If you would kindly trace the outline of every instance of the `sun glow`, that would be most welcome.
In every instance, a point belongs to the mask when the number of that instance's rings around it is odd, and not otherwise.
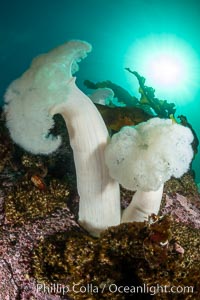
[[[183,41],[173,36],[163,35],[158,36],[153,36],[139,41],[129,48],[125,61],[125,67],[127,67],[138,72],[138,73],[146,78],[146,85],[155,88],[157,97],[168,100],[181,105],[194,100],[196,94],[200,85],[199,79],[200,77],[200,63],[192,48]],[[135,89],[137,81],[135,85],[135,79],[130,73],[126,75],[132,89]]]

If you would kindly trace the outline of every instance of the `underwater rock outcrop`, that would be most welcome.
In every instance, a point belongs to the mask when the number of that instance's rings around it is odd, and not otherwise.
[[[168,216],[157,218],[154,215],[154,223],[128,223],[113,227],[104,232],[98,240],[79,233],[57,234],[42,241],[35,249],[33,253],[33,272],[38,281],[44,283],[48,286],[53,282],[58,282],[64,286],[68,286],[68,295],[77,300],[86,299],[140,299],[139,297],[143,296],[150,300],[153,294],[154,299],[167,299],[171,289],[176,290],[176,288],[183,291],[184,287],[189,287],[185,294],[181,294],[182,299],[197,299],[200,289],[200,279],[199,268],[200,260],[199,256],[200,246],[200,236],[198,230],[193,229],[180,223],[174,222],[172,218]],[[177,293],[173,299],[179,299],[180,294]],[[85,287],[85,293],[81,292]]]
[[[153,225],[146,223],[129,223],[111,228],[103,233],[99,240],[89,236],[76,222],[78,210],[78,198],[75,189],[75,173],[73,163],[73,156],[62,120],[57,116],[54,131],[63,135],[63,143],[56,153],[48,157],[31,155],[12,143],[3,122],[1,129],[11,149],[10,155],[13,166],[7,161],[1,173],[0,216],[1,223],[0,234],[0,298],[5,299],[43,300],[47,297],[51,300],[72,299],[113,299],[170,299],[168,293],[158,293],[153,296],[149,295],[155,292],[157,285],[168,284],[182,287],[188,285],[194,287],[193,293],[178,294],[173,295],[174,299],[191,299],[198,299],[199,285],[199,231],[194,223],[195,216],[193,212],[199,213],[200,198],[193,177],[189,174],[185,174],[182,178],[169,180],[165,186],[161,211],[162,215],[167,214],[166,218],[161,218]],[[49,187],[55,180],[62,189],[59,201],[48,202]],[[48,188],[42,190],[29,179],[35,174],[44,175],[43,179]],[[21,199],[24,208],[23,214],[19,205],[14,206],[14,196],[18,190],[27,197]],[[121,197],[125,209],[132,196],[129,191],[121,189]],[[32,194],[47,200],[41,202],[40,210],[33,210],[39,203],[35,203],[28,197]],[[60,293],[62,286],[72,287],[75,282],[76,291],[71,290],[63,296]],[[137,287],[153,286],[143,294],[136,293]],[[63,190],[63,180],[69,184],[67,188],[71,194],[67,196]],[[121,293],[116,287],[130,287],[129,293],[125,292]],[[180,210],[180,201],[184,213],[173,214],[174,221],[168,215]],[[169,244],[162,246],[158,244],[165,241],[169,238]],[[58,173],[57,164],[59,160],[64,163],[64,168],[61,162]],[[55,283],[60,284],[60,290],[55,290]],[[73,210],[73,215],[66,206],[66,202]],[[77,292],[82,286],[86,291],[81,293]],[[50,211],[45,205],[42,209],[42,203],[49,204]],[[45,167],[48,171],[45,176]],[[65,168],[66,163],[69,169]],[[164,236],[160,231],[165,232]]]
[[[136,125],[141,122],[143,122],[148,120],[153,117],[152,116],[140,108],[136,107],[134,109],[130,107],[111,107],[99,104],[95,104],[101,114],[104,121],[106,125],[109,130],[112,130],[112,132],[116,132],[120,130],[123,126],[132,126]]]

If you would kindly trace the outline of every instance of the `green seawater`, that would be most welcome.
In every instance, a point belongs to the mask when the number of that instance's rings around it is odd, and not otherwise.
[[[47,51],[71,39],[80,39],[90,42],[93,46],[93,51],[81,64],[77,77],[77,84],[84,92],[88,92],[82,83],[86,79],[97,81],[110,80],[129,90],[133,94],[138,95],[137,88],[131,87],[124,69],[126,60],[127,53],[130,47],[144,38],[154,35],[172,35],[186,42],[193,50],[198,60],[200,60],[200,40],[199,36],[200,20],[199,16],[200,6],[200,0],[169,0],[165,1],[155,0],[44,0],[24,0],[14,1],[8,0],[1,3],[0,14],[0,68],[1,72],[0,83],[0,103],[3,104],[3,96],[9,83],[22,74],[28,67],[32,59],[39,54]],[[185,94],[185,87],[179,96],[184,99],[178,107],[178,114],[186,115],[189,122],[193,127],[200,140],[200,71],[197,67],[195,79],[192,75],[192,80],[187,82],[187,89],[190,93]],[[196,182],[200,182],[200,153],[198,153],[193,164],[196,175]],[[135,57],[133,57],[133,65],[140,65],[140,61],[134,62]],[[176,104],[176,99],[170,99]],[[190,102],[187,97],[191,97]],[[151,46],[148,50],[151,52]]]

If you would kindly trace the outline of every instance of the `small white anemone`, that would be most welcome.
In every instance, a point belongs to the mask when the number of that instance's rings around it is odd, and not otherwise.
[[[104,105],[109,105],[109,103],[113,101],[114,96],[114,92],[109,88],[98,88],[96,91],[89,95],[89,97],[92,101],[94,103]]]

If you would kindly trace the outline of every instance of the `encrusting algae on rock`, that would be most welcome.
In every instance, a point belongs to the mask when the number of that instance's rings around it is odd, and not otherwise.
[[[164,188],[164,193],[160,210],[160,215],[171,214],[176,222],[181,222],[190,227],[200,229],[200,199],[197,187],[191,174],[186,172],[180,179],[172,178],[167,182]]]
[[[0,173],[3,172],[6,166],[7,165],[11,164],[12,154],[13,148],[13,144],[11,140],[11,139],[8,138],[8,131],[5,127],[5,123],[1,109],[0,107]]]
[[[145,297],[141,299],[151,299],[151,295],[154,295],[154,299],[169,299],[170,288],[177,289],[177,293],[172,294],[174,299],[187,299],[198,299],[200,288],[199,284],[200,280],[199,266],[200,262],[199,254],[200,248],[200,237],[198,231],[182,224],[174,222],[172,218],[168,216],[160,217],[152,216],[154,223],[125,223],[116,227],[112,227],[103,233],[99,239],[95,239],[80,233],[59,233],[42,241],[35,249],[33,255],[33,273],[37,280],[47,285],[58,282],[69,287],[68,294],[73,299],[114,299],[139,299],[140,295]],[[183,290],[185,286],[191,288],[184,293]],[[80,292],[82,287],[86,287],[85,293]],[[167,290],[163,293],[162,288]]]
[[[192,198],[198,195],[198,190],[191,172],[187,172],[180,178],[176,178],[172,177],[169,181],[167,181],[164,188],[164,192],[168,194],[172,195],[175,193],[179,193],[185,196]]]
[[[91,299],[110,299],[114,300],[133,299],[151,299],[154,292],[158,286],[193,286],[193,292],[172,294],[174,299],[190,299],[198,299],[200,277],[199,272],[199,246],[200,240],[199,231],[173,220],[168,216],[154,219],[155,223],[126,223],[109,229],[103,233],[99,239],[94,239],[78,227],[67,231],[61,229],[46,235],[34,242],[34,246],[29,254],[31,261],[29,267],[30,271],[27,276],[50,286],[57,283],[71,287],[76,284],[75,289],[68,292],[65,299]],[[68,184],[64,184],[62,172],[57,176],[55,165],[60,158],[62,162],[66,155],[69,163],[72,159],[72,154],[62,150],[68,143],[65,137],[65,144],[57,153],[58,158],[55,154],[47,158],[31,155],[19,150],[15,145],[9,148],[12,154],[16,153],[18,169],[13,169],[8,159],[4,167],[5,174],[12,174],[11,186],[5,184],[4,211],[7,225],[26,226],[27,221],[34,224],[35,220],[43,220],[56,211],[65,211],[68,198],[72,200],[72,205],[78,206],[78,202],[74,203],[75,199],[71,199],[71,193],[75,193]],[[194,199],[198,198],[198,192],[191,174],[186,174],[179,179],[170,179],[166,184],[163,196],[162,208],[166,206],[166,197],[175,197],[176,193],[180,193],[193,203]],[[45,190],[41,189],[30,180],[37,174],[46,184]],[[160,291],[153,296],[153,299],[170,299],[171,294]],[[131,197],[130,191],[120,189],[124,201]],[[135,293],[138,286],[149,287],[144,294]],[[121,293],[115,288],[129,286],[129,293]],[[82,286],[86,288],[85,293],[77,292]],[[35,300],[43,299],[36,295]],[[56,298],[61,299],[58,292]],[[51,223],[52,229],[55,223]]]
[[[142,279],[143,283],[150,285],[148,286],[160,287],[153,299],[170,299],[170,293],[173,294],[173,299],[198,299],[200,291],[200,274],[199,269],[200,263],[200,259],[199,255],[200,251],[200,235],[198,230],[184,225],[182,223],[172,222],[171,226],[172,234],[172,238],[168,246],[168,257],[157,267],[146,266],[145,268],[138,268],[138,276]]]
[[[66,207],[67,199],[69,192],[66,184],[62,184],[56,179],[50,181],[49,185],[44,191],[35,186],[30,180],[25,179],[18,182],[8,193],[5,202],[5,212],[6,222],[10,222],[19,223],[24,222],[28,220],[34,219],[39,217],[42,218],[52,213],[57,209]]]

